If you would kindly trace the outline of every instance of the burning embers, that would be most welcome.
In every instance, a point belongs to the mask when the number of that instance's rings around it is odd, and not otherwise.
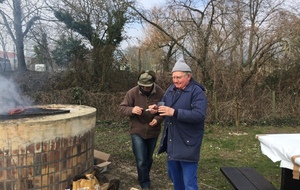
[[[24,111],[27,106],[31,106],[33,102],[31,99],[23,95],[20,95],[20,91],[13,81],[0,76],[0,106],[0,115],[4,115],[9,114],[11,115],[18,114]]]
[[[61,109],[43,108],[31,107],[27,107],[29,108],[16,108],[12,109],[6,114],[0,114],[0,119],[14,119],[30,117],[43,116],[59,114],[65,113],[69,113],[71,111],[69,110]]]
[[[13,82],[13,81],[7,79],[0,76],[0,110],[0,120],[7,119],[14,119],[30,117],[51,115],[65,113],[69,113],[70,111],[68,110],[56,108],[48,108],[42,107],[44,108],[35,107],[31,106],[33,102],[33,101],[25,96],[21,96],[17,87]]]
[[[8,113],[9,115],[18,114],[24,111],[26,109],[24,108],[17,108],[10,110]]]

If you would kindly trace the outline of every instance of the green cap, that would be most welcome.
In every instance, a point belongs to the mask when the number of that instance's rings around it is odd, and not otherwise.
[[[151,87],[154,83],[153,77],[147,72],[142,74],[141,74],[137,83],[138,85],[147,87]]]

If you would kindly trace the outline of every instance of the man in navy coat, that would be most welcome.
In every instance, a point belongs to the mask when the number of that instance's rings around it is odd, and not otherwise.
[[[204,130],[204,123],[206,115],[207,105],[207,100],[204,87],[193,79],[190,67],[185,62],[183,59],[179,59],[175,64],[172,70],[172,79],[173,83],[167,90],[161,101],[165,102],[165,105],[158,107],[159,116],[164,116],[164,129],[158,153],[167,152],[167,160],[168,174],[174,185],[174,190],[198,190],[197,173],[198,164],[200,157],[200,150],[202,142]]]

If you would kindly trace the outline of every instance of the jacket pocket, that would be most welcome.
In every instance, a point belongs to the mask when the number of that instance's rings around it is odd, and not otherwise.
[[[191,138],[187,139],[183,138],[182,139],[185,145],[190,146],[191,146],[195,145],[197,141],[195,140],[197,139]]]

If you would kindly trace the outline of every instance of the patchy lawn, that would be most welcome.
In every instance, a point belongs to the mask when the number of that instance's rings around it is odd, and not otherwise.
[[[199,164],[199,187],[203,190],[231,190],[232,188],[220,171],[220,166],[249,166],[254,168],[280,190],[281,170],[278,163],[274,163],[266,156],[261,153],[259,141],[255,138],[255,134],[283,133],[295,133],[299,132],[299,127],[293,127],[253,126],[241,127],[239,133],[236,134],[236,127],[229,127],[206,126],[205,134],[201,152],[201,160]],[[110,160],[112,163],[108,167],[108,171],[104,174],[110,179],[120,179],[120,190],[128,190],[132,187],[139,188],[137,180],[137,176],[134,157],[131,148],[131,142],[129,134],[129,126],[126,120],[123,122],[97,122],[95,133],[95,149],[111,154]],[[154,155],[154,161],[151,174],[152,182],[152,189],[163,190],[168,190],[173,188],[166,172],[166,154]]]

